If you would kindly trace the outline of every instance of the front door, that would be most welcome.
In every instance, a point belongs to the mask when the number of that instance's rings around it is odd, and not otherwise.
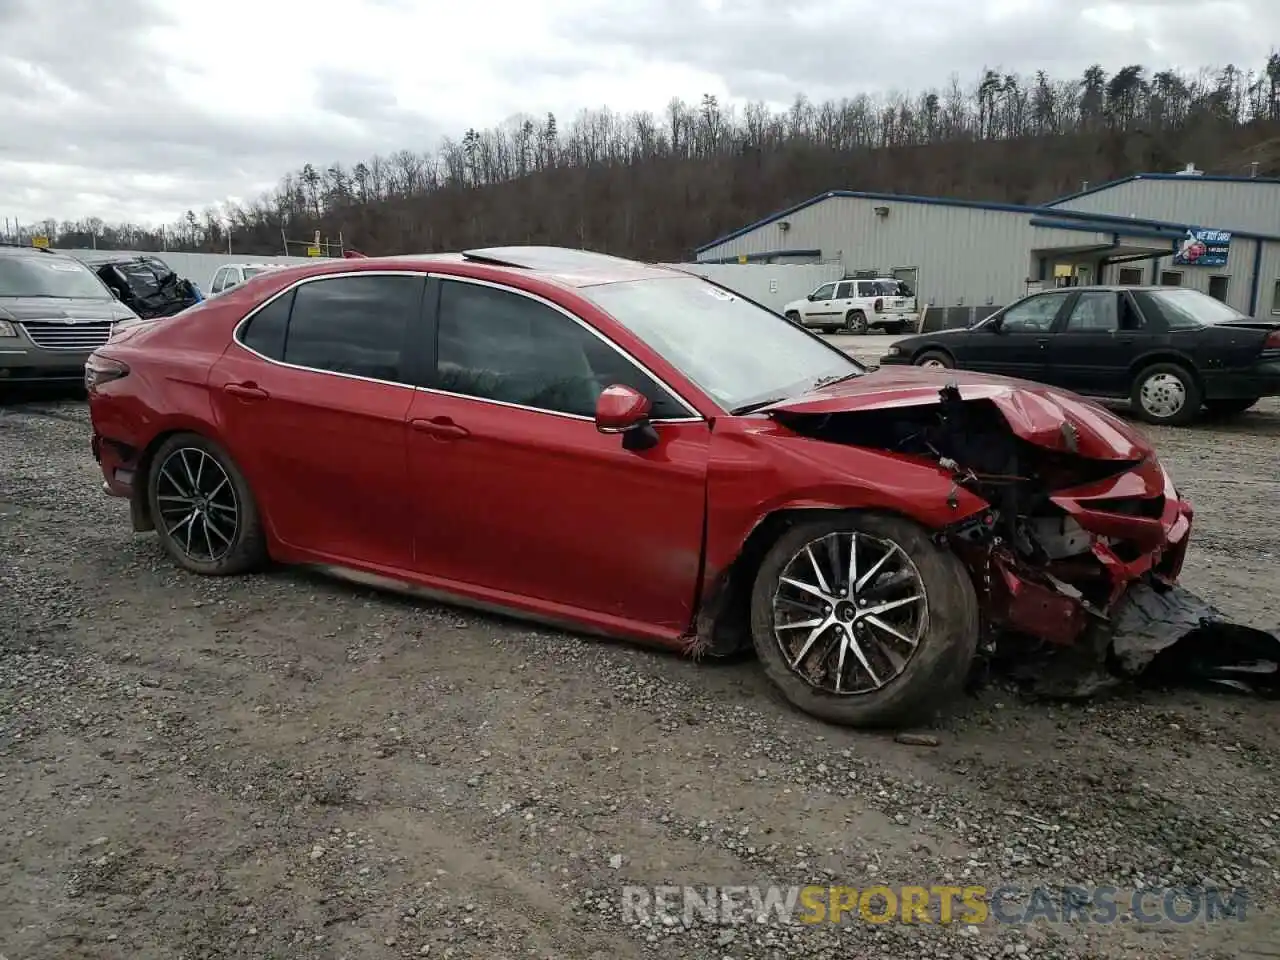
[[[1142,329],[1140,316],[1128,293],[1112,291],[1084,291],[1077,295],[1052,338],[1046,382],[1086,395],[1102,397],[1125,397],[1129,391],[1129,366],[1143,352],[1150,337]]]
[[[234,343],[212,369],[208,385],[221,430],[233,457],[244,471],[273,534],[288,548],[333,563],[353,562],[402,571],[412,566],[412,531],[405,519],[409,514],[406,454],[406,417],[414,396],[416,346],[422,323],[423,274],[365,275],[311,280],[266,305],[249,319]]]
[[[823,285],[811,294],[808,302],[803,309],[803,322],[805,326],[826,327],[836,327],[843,324],[843,316],[839,303],[836,299],[837,284],[833,282]]]
[[[591,617],[657,637],[677,636],[691,625],[699,580],[710,426],[577,318],[543,300],[517,291],[458,279],[439,280],[436,376],[430,389],[418,390],[409,413],[409,465],[414,498],[416,567],[444,589],[532,610],[557,610],[572,618]],[[642,452],[625,449],[620,436],[601,434],[594,425],[594,404],[603,387],[622,381],[650,397],[659,444]]]
[[[1056,318],[1074,292],[1061,290],[1033,295],[973,329],[969,335],[958,339],[956,353],[960,366],[977,371],[1042,382],[1047,372],[1048,347]]]

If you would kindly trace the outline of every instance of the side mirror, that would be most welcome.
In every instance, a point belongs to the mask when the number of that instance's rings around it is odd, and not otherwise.
[[[605,434],[623,434],[623,447],[633,450],[644,450],[658,443],[658,436],[649,421],[651,402],[642,394],[630,387],[620,384],[614,384],[605,388],[597,400],[594,420],[598,431]]]

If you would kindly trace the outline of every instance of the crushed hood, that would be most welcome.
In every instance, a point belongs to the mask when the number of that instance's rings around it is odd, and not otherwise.
[[[1018,438],[1044,448],[1098,460],[1139,461],[1153,453],[1152,446],[1135,428],[1096,403],[1066,391],[1036,383],[968,371],[902,367],[880,369],[866,375],[818,389],[764,408],[761,413],[782,412],[795,415],[825,415],[939,404],[941,388],[954,384],[964,401],[989,401],[998,409]]]

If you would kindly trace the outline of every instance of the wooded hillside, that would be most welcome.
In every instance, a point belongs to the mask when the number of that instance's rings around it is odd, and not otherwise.
[[[403,151],[354,165],[310,163],[284,178],[272,195],[227,215],[193,212],[165,231],[97,222],[32,224],[28,232],[46,232],[57,246],[89,246],[94,233],[99,247],[224,252],[228,219],[236,252],[262,254],[282,253],[282,229],[290,239],[306,239],[316,230],[369,254],[455,250],[478,245],[533,243],[580,246],[643,259],[680,260],[702,243],[807,197],[832,189],[854,189],[1023,203],[1043,202],[1081,187],[1137,172],[1178,170],[1190,161],[1207,172],[1247,175],[1254,161],[1261,176],[1280,174],[1280,54],[1273,54],[1259,72],[1229,66],[1189,76],[1132,65],[1110,75],[1096,65],[1077,80],[1006,75],[990,70],[969,90],[955,80],[948,88],[911,96],[867,97],[815,104],[800,96],[786,112],[772,112],[759,103],[734,111],[706,95],[695,105],[675,98],[662,114],[619,115],[607,109],[584,111],[569,124],[550,114],[487,130],[471,130],[431,152]]]

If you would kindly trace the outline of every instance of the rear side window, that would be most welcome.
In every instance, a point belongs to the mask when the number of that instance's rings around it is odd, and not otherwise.
[[[283,360],[284,354],[286,330],[295,293],[290,291],[266,305],[251,317],[241,331],[240,341],[250,349],[270,359],[279,361]]]
[[[299,366],[399,383],[411,383],[408,358],[409,344],[419,319],[426,279],[421,275],[368,275],[331,278],[304,283],[296,289],[284,346],[284,362]]]
[[[858,296],[865,298],[873,297],[877,296],[879,292],[878,285],[871,281],[859,281],[857,285],[858,289]]]

